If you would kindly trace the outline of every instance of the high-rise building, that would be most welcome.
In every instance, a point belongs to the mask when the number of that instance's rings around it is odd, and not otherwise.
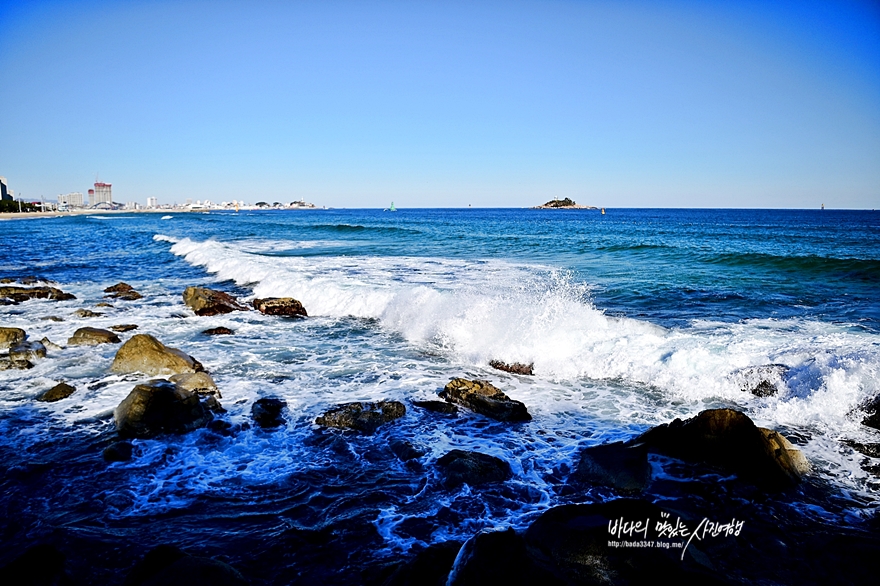
[[[59,194],[58,199],[58,205],[65,205],[69,207],[84,207],[84,198],[82,193],[78,192],[76,192],[63,195]]]
[[[112,204],[111,184],[99,182],[94,183],[94,196],[91,189],[89,192],[90,198],[89,204],[92,206],[103,203]]]
[[[13,199],[12,195],[8,191],[6,178],[1,176],[0,177],[0,200],[5,201],[12,201]]]
[[[146,206],[149,208],[154,208],[158,207],[158,199],[155,197],[148,197],[147,199]]]

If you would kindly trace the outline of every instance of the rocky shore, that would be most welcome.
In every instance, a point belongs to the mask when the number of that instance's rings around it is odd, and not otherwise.
[[[527,406],[488,380],[457,377],[433,392],[437,400],[352,401],[335,405],[316,418],[304,420],[298,406],[278,397],[262,397],[246,406],[251,420],[234,424],[227,416],[220,387],[206,367],[210,358],[166,345],[155,335],[137,332],[139,324],[121,324],[112,328],[77,327],[63,346],[16,327],[0,327],[0,369],[29,370],[39,361],[61,360],[70,347],[115,348],[112,360],[100,367],[130,383],[130,390],[106,419],[108,427],[86,464],[94,469],[139,460],[142,440],[168,441],[179,435],[202,433],[206,445],[227,442],[258,429],[266,442],[283,441],[284,434],[306,433],[308,445],[322,446],[339,461],[327,460],[325,484],[347,476],[346,465],[358,470],[353,479],[376,475],[346,521],[302,523],[312,505],[279,505],[271,518],[285,520],[244,549],[236,549],[235,535],[205,552],[165,542],[147,550],[87,534],[58,531],[58,538],[35,543],[19,539],[7,545],[0,581],[7,584],[211,584],[328,583],[401,585],[554,584],[649,584],[661,577],[677,582],[708,584],[870,584],[880,567],[880,521],[876,516],[846,528],[810,514],[810,502],[834,503],[834,489],[816,475],[804,454],[780,431],[760,427],[737,408],[706,409],[644,431],[624,441],[594,443],[579,450],[574,465],[555,468],[557,503],[548,503],[516,529],[502,526],[474,532],[466,541],[430,539],[431,529],[413,524],[412,532],[427,535],[420,546],[393,556],[371,556],[384,548],[379,521],[365,523],[358,511],[387,508],[386,486],[396,482],[388,471],[398,465],[420,492],[430,486],[452,500],[459,490],[493,499],[526,498],[528,478],[521,466],[494,455],[491,440],[474,450],[443,444],[443,455],[434,458],[430,445],[416,445],[395,435],[398,428],[425,420],[442,432],[461,419],[477,421],[501,437],[515,435],[522,425],[541,426]],[[232,293],[193,285],[180,293],[181,311],[203,318],[253,310],[287,324],[309,319],[305,308],[295,298],[265,298],[243,303]],[[69,313],[77,299],[60,287],[36,280],[1,283],[0,302],[25,308],[30,303],[65,303]],[[777,364],[744,373],[743,393],[771,396],[781,369]],[[76,384],[47,380],[33,401],[58,404],[77,396]],[[3,462],[5,488],[17,490],[40,477],[41,469],[11,469]],[[145,296],[124,282],[106,287],[110,301],[143,302]],[[489,366],[510,375],[534,378],[533,365],[492,360]],[[880,397],[863,406],[865,427],[880,428]],[[232,329],[214,327],[202,334],[236,336]],[[879,455],[876,444],[858,444],[860,453]],[[77,308],[82,320],[99,314],[85,307]],[[298,478],[288,479],[287,491],[301,490]],[[370,440],[373,450],[357,447]]]

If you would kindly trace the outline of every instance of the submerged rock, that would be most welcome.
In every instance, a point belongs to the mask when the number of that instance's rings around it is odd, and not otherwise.
[[[40,342],[47,350],[58,351],[63,350],[63,347],[59,345],[54,343],[46,337],[45,337],[40,340]]]
[[[148,438],[165,433],[184,433],[204,426],[214,418],[211,412],[200,400],[198,394],[191,391],[183,390],[173,383],[162,379],[156,379],[136,386],[115,410],[114,417],[119,435],[126,438]]]
[[[89,310],[85,309],[78,309],[73,313],[78,317],[84,318],[99,317],[105,314],[98,312],[93,312]]]
[[[266,315],[272,315],[296,317],[307,317],[307,313],[305,309],[299,301],[293,298],[274,298],[254,299],[253,304],[254,308]]]
[[[27,336],[26,331],[20,328],[0,327],[0,350],[5,350],[24,342]]]
[[[46,357],[47,351],[45,346],[40,342],[33,341],[31,342],[22,342],[9,349],[9,358],[12,360],[34,360]]]
[[[115,285],[105,288],[104,291],[106,293],[121,293],[133,290],[132,286],[124,282],[120,282]]]
[[[262,428],[275,428],[284,425],[285,421],[283,414],[283,410],[287,407],[287,403],[281,399],[273,398],[261,398],[254,402],[251,412],[254,420],[257,425]]]
[[[533,364],[526,365],[521,363],[516,363],[510,364],[497,360],[490,360],[489,366],[498,370],[521,375],[533,375]]]
[[[85,345],[95,345],[107,343],[121,343],[120,338],[114,333],[104,329],[88,327],[84,327],[76,330],[74,334],[68,341],[68,346]]]
[[[443,401],[435,401],[431,400],[429,401],[413,401],[414,406],[430,411],[448,415],[454,415],[458,413],[458,407],[454,404]]]
[[[790,369],[786,366],[781,364],[764,365],[747,367],[734,372],[731,376],[744,392],[748,392],[759,397],[766,397],[776,395],[780,390],[785,388],[784,378]]]
[[[570,480],[578,484],[607,486],[615,488],[623,492],[639,492],[646,488],[651,476],[651,467],[648,461],[648,450],[646,444],[626,444],[622,442],[612,443],[589,447],[581,451],[577,466]]]
[[[512,478],[512,472],[509,463],[499,458],[478,452],[454,449],[437,460],[437,465],[440,469],[444,484],[447,488],[453,488],[465,483],[471,486],[477,486],[494,482],[502,482]]]
[[[128,441],[119,441],[112,444],[103,450],[102,455],[105,461],[111,462],[130,461],[133,455],[133,445]]]
[[[132,324],[123,324],[119,325],[114,325],[109,327],[112,331],[121,333],[130,331],[138,329],[138,325]]]
[[[25,360],[11,360],[7,358],[0,358],[0,371],[17,369],[21,370],[30,369],[35,366],[29,361]]]
[[[402,403],[395,401],[381,401],[376,403],[367,403],[355,402],[339,405],[328,411],[316,419],[316,424],[327,427],[345,428],[367,433],[374,433],[379,426],[399,418],[405,414],[405,407]]]
[[[247,307],[240,304],[235,297],[224,292],[213,290],[208,288],[191,286],[186,288],[183,294],[184,303],[194,311],[198,316],[210,316],[229,313],[233,311],[247,311]]]
[[[798,483],[805,470],[805,462],[799,452],[778,433],[758,428],[747,415],[732,409],[705,410],[694,417],[684,421],[676,419],[671,423],[653,427],[631,443],[645,443],[649,450],[683,460],[704,463],[739,475],[748,480],[769,488],[778,489],[790,487]]]
[[[880,430],[880,394],[861,406],[861,410],[864,411],[865,415],[862,420],[862,424],[869,427]]]
[[[167,347],[154,337],[146,334],[137,334],[124,343],[117,353],[111,368],[112,372],[123,373],[141,372],[150,375],[166,375],[201,372],[205,370],[201,363],[178,349]]]
[[[74,295],[64,292],[59,289],[47,286],[30,288],[11,286],[0,287],[0,297],[5,297],[18,302],[26,301],[32,299],[46,299],[58,301],[76,299]]]
[[[479,413],[501,421],[512,422],[531,421],[531,416],[523,403],[511,399],[503,392],[486,381],[482,380],[471,381],[466,379],[456,378],[446,385],[446,386],[439,396],[447,401],[459,404]]]
[[[71,396],[76,390],[74,386],[62,382],[36,397],[36,401],[47,402],[54,402]]]
[[[228,328],[224,327],[217,327],[202,331],[202,334],[211,336],[218,335],[234,335],[234,331]]]

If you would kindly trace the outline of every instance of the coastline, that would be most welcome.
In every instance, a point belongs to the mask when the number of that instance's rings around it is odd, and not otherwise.
[[[171,209],[139,209],[137,210],[76,210],[65,212],[33,212],[13,213],[5,212],[0,214],[0,220],[29,219],[50,218],[83,215],[103,215],[107,214],[111,215],[129,213],[188,213],[197,212],[203,210]]]

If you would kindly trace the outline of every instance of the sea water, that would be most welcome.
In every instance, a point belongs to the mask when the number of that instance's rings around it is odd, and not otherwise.
[[[59,531],[98,541],[123,538],[146,546],[169,542],[191,547],[240,548],[242,558],[292,531],[332,531],[355,526],[369,562],[449,539],[463,540],[482,528],[523,527],[542,511],[561,502],[589,502],[614,496],[606,490],[589,490],[573,497],[564,486],[581,448],[634,437],[650,427],[715,407],[733,407],[793,440],[812,463],[811,481],[822,483],[835,498],[803,506],[836,523],[874,514],[877,484],[867,459],[844,442],[878,442],[878,433],[860,424],[865,402],[880,394],[880,213],[871,211],[643,210],[398,210],[313,210],[94,215],[0,223],[0,276],[49,278],[78,299],[69,301],[34,300],[0,307],[0,324],[63,345],[78,327],[135,324],[144,332],[199,359],[217,382],[232,434],[207,431],[135,441],[135,458],[107,465],[100,451],[113,437],[112,411],[144,376],[110,374],[116,344],[51,351],[30,370],[0,371],[0,466],[5,471],[0,502],[4,540],[23,544]],[[432,399],[454,377],[486,379],[529,408],[533,421],[512,426],[464,411],[452,419],[416,408],[411,402]],[[190,284],[228,291],[244,302],[263,297],[296,297],[310,316],[300,320],[266,316],[254,311],[199,318],[184,306],[181,293]],[[485,488],[444,488],[432,463],[452,448],[481,451],[509,461],[514,480]],[[339,402],[398,400],[407,405],[407,415],[369,436],[319,429],[313,420]],[[272,432],[251,426],[251,404],[263,396],[286,400],[286,425]],[[105,288],[122,280],[134,286],[144,298],[96,308]],[[759,382],[751,366],[786,366],[770,378],[778,393],[760,398],[747,391]],[[63,380],[77,387],[74,396],[55,403],[35,403],[34,397]],[[490,360],[534,364],[534,376],[513,375],[490,368]],[[424,455],[405,463],[389,451],[390,440],[405,440]],[[236,334],[210,337],[200,332],[222,325]],[[104,313],[91,319],[74,316],[79,307]]]

